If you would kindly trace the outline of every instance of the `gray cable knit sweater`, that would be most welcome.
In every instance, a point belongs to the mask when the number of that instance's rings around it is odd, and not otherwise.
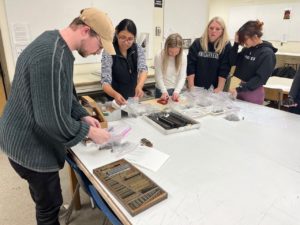
[[[64,148],[73,146],[82,140],[87,134],[89,129],[89,125],[79,120],[82,117],[88,115],[78,102],[73,94],[73,69],[74,57],[67,45],[60,35],[58,31],[46,31],[31,43],[21,54],[18,59],[10,95],[4,111],[3,115],[0,119],[0,147],[12,160],[21,165],[32,170],[40,172],[46,172],[57,171],[63,167],[66,152]]]

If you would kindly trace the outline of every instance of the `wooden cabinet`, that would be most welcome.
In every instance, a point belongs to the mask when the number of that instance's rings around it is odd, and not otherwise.
[[[0,71],[0,117],[2,114],[3,110],[6,103],[6,95],[4,87],[4,85],[3,77]]]
[[[295,67],[293,68],[297,70],[297,69],[300,64],[300,54],[290,53],[277,53],[276,56],[276,60],[277,60],[276,64],[276,68],[286,66],[290,66]]]

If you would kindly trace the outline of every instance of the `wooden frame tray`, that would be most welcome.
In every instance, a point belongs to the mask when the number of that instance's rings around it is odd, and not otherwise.
[[[130,163],[124,159],[122,159],[95,169],[94,168],[93,172],[101,181],[105,186],[118,200],[126,209],[133,217],[138,214],[161,201],[167,198],[167,192],[166,192],[154,182],[139,170]]]

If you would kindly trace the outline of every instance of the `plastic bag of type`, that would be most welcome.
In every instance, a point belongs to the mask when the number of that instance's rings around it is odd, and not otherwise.
[[[107,101],[104,103],[97,103],[101,110],[102,110],[103,114],[105,117],[106,121],[110,122],[120,120],[121,118],[121,109],[125,108],[126,106],[127,105],[121,106],[118,108],[114,107],[113,104],[114,104],[113,101],[116,101],[114,100],[112,101]]]
[[[137,117],[139,114],[141,110],[140,108],[139,110],[139,99],[135,97],[129,97],[127,101],[127,106],[125,110],[123,110],[127,112],[129,117]]]
[[[235,106],[234,103],[231,93],[225,92],[222,92],[218,93],[214,93],[211,95],[212,101],[211,114],[213,115],[217,115],[230,112],[239,111],[239,107]]]
[[[131,130],[131,126],[129,124],[123,123],[112,127],[111,127],[108,129],[111,135],[111,137],[109,141],[109,143],[111,146],[111,152],[116,154],[117,157],[119,157],[124,155],[134,150],[138,147],[138,143],[136,143],[124,140],[124,139],[128,134]]]
[[[196,105],[200,107],[207,107],[212,105],[213,101],[213,89],[212,85],[209,89],[201,88],[195,88],[192,95],[194,96],[193,100],[195,104]]]
[[[111,136],[109,140],[105,143],[101,145],[99,145],[99,150],[105,150],[109,149],[113,150],[113,147],[121,144],[122,140],[127,136],[131,129],[131,127],[130,125],[125,123],[122,123],[114,126],[112,126],[107,129]]]
[[[127,154],[133,151],[138,148],[139,145],[140,144],[129,141],[124,141],[117,143],[118,142],[113,142],[111,151],[117,158],[122,157]]]
[[[127,103],[126,112],[127,112],[129,117],[135,117],[142,116],[142,115],[150,113],[159,111],[159,108],[153,105],[149,104],[142,103],[144,104],[139,103],[139,99],[134,97],[130,98],[128,98]]]
[[[222,117],[226,120],[231,121],[239,121],[244,120],[244,117],[240,115],[239,111],[232,111],[227,113],[226,113],[224,117]]]
[[[226,104],[225,111],[225,116],[223,117],[225,120],[232,121],[237,121],[244,120],[244,118],[240,113],[240,108],[238,107],[233,104]]]
[[[119,125],[109,127],[108,130],[111,136],[109,142],[114,143],[119,143],[121,142],[123,138],[127,136],[131,129],[131,126],[129,124],[123,123],[121,124],[117,124]]]

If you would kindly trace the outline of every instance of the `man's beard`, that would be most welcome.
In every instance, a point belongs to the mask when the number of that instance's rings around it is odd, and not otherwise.
[[[86,56],[87,58],[87,54],[86,51],[80,48],[79,50],[78,48],[78,54],[85,58]]]

